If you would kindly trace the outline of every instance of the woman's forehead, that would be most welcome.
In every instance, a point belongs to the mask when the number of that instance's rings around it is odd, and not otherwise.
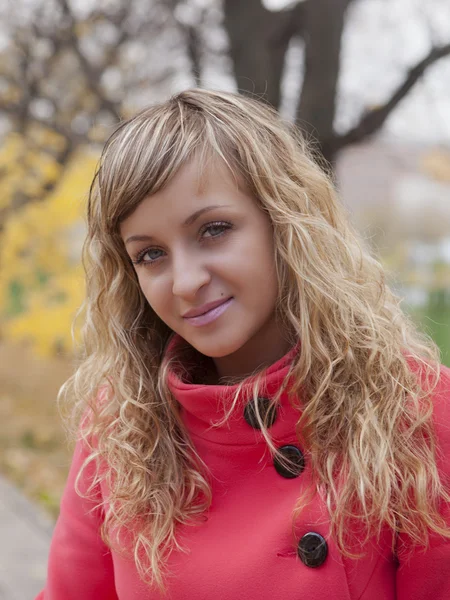
[[[121,224],[121,234],[124,239],[131,235],[136,235],[136,231],[145,228],[145,223],[151,223],[155,229],[166,227],[168,223],[178,226],[189,225],[193,216],[200,212],[204,213],[221,208],[229,210],[241,208],[245,209],[253,199],[247,190],[229,168],[220,160],[211,163],[206,170],[199,164],[197,159],[183,165],[165,186],[153,194],[147,195],[136,208]]]

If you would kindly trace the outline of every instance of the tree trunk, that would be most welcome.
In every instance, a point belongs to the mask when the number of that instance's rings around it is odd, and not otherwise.
[[[299,4],[290,10],[277,12],[268,11],[262,4],[261,0],[224,0],[224,25],[228,33],[230,44],[230,52],[234,65],[234,72],[238,89],[240,92],[261,97],[275,107],[279,107],[281,95],[280,87],[286,51],[293,35],[301,33],[304,13],[303,3]]]
[[[344,25],[344,16],[350,0],[316,0],[305,2],[305,62],[304,81],[296,118],[296,123],[307,135],[319,143],[319,150],[328,162],[333,163],[335,151],[334,146],[334,130],[333,126],[336,109],[336,95],[340,66],[340,57],[341,41]]]

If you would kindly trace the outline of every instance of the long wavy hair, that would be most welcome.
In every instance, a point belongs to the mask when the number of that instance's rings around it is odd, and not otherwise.
[[[104,507],[103,538],[110,547],[122,552],[121,534],[126,535],[127,545],[142,579],[166,590],[167,559],[173,549],[184,550],[177,538],[177,524],[198,522],[211,504],[211,483],[180,418],[178,406],[166,383],[170,367],[165,350],[172,332],[156,315],[144,297],[119,233],[120,224],[145,198],[163,188],[187,161],[199,156],[203,165],[210,157],[221,158],[235,174],[242,177],[261,209],[266,212],[272,222],[279,287],[279,312],[301,345],[287,377],[298,413],[296,429],[308,452],[315,490],[329,507],[331,533],[344,555],[354,556],[347,534],[351,520],[364,527],[364,541],[388,528],[395,533],[407,533],[415,543],[426,546],[432,531],[449,537],[450,533],[438,511],[441,500],[450,500],[437,472],[431,396],[439,376],[439,355],[433,343],[414,328],[386,283],[384,270],[355,233],[330,179],[293,126],[282,121],[276,111],[261,102],[233,94],[196,89],[184,91],[161,104],[149,107],[119,126],[107,141],[91,189],[87,212],[88,230],[83,254],[87,280],[83,356],[78,369],[60,393],[74,403],[78,430],[90,450],[84,467],[93,462],[98,466],[90,490],[103,482],[109,491]],[[278,454],[265,423],[258,417],[270,453]],[[264,371],[251,382],[255,402]],[[293,513],[293,523],[309,499],[301,497]]]

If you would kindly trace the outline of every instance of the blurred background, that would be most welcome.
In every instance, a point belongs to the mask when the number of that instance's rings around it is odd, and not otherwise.
[[[261,95],[318,141],[318,147],[335,169],[337,184],[353,220],[388,269],[391,283],[404,300],[404,307],[441,347],[443,363],[450,364],[450,0],[248,0],[1,0],[0,13],[0,472],[55,517],[69,462],[70,453],[55,403],[58,388],[71,372],[76,359],[71,330],[72,319],[84,296],[80,254],[84,232],[83,209],[101,146],[120,120],[186,87],[199,86]]]

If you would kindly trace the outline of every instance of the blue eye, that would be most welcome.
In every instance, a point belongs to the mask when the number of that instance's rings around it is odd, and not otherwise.
[[[148,248],[143,250],[137,255],[136,259],[132,261],[134,265],[145,264],[151,264],[153,263],[162,256],[163,252],[161,249],[155,248]],[[148,258],[146,259],[146,255]]]
[[[228,222],[218,221],[216,222],[211,222],[204,225],[199,231],[200,242],[205,241],[205,242],[214,240],[221,237],[228,231],[232,229],[233,225]],[[151,248],[146,248],[140,251],[132,261],[133,265],[137,266],[141,265],[146,266],[151,266],[158,262],[165,255],[165,251],[157,247],[149,247]]]
[[[215,222],[206,224],[202,229],[200,233],[202,238],[215,238],[220,236],[228,230],[232,228],[231,223],[225,222]]]

